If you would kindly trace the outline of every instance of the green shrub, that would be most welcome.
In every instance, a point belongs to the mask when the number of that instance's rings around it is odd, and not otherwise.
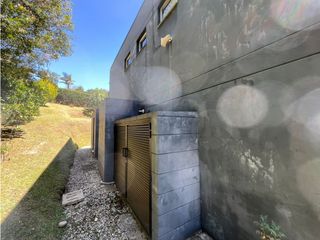
[[[8,156],[7,158],[8,154],[8,147],[2,143],[0,146],[1,154],[1,161],[3,161],[7,160]]]
[[[1,120],[3,125],[11,126],[23,124],[33,119],[33,117],[39,114],[39,107],[45,104],[45,98],[43,95],[43,91],[37,83],[33,81],[26,80],[17,80],[15,81],[11,81],[10,87],[7,91],[5,97],[1,99],[2,103],[1,107],[2,113],[2,118]]]
[[[59,89],[58,92],[57,99],[56,97],[56,102],[62,104],[73,106],[85,107],[87,104],[89,100],[89,95],[85,92],[75,90],[63,89]]]
[[[80,88],[72,90],[66,89],[59,89],[58,91],[58,95],[56,99],[58,103],[67,105],[83,107],[85,108],[83,112],[84,115],[91,117],[94,112],[108,95],[107,91],[103,89],[91,89],[86,91],[82,91],[84,90]]]
[[[46,79],[42,79],[37,82],[38,86],[42,92],[42,94],[44,98],[45,102],[51,102],[55,100],[58,94],[58,89],[57,85],[50,81],[51,80]]]
[[[83,114],[88,117],[92,117],[95,111],[95,109],[91,108],[86,108],[83,110]]]

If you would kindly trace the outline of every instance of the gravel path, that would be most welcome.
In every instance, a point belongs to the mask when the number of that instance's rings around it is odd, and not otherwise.
[[[77,151],[73,166],[72,166],[68,183],[66,187],[66,192],[70,192],[82,189],[85,197],[83,201],[76,204],[65,207],[66,219],[68,223],[62,240],[93,240],[97,239],[110,240],[143,240],[148,238],[138,221],[134,218],[129,207],[126,202],[121,199],[120,194],[114,185],[102,185],[98,170],[97,160],[91,157],[91,148],[82,148]],[[207,240],[212,239],[203,233],[199,233],[188,240]]]
[[[65,207],[65,211],[67,218],[67,224],[65,233],[62,240],[70,240],[74,239],[78,240],[111,239],[109,240],[136,239],[148,239],[138,222],[134,218],[128,205],[121,199],[120,194],[116,189],[115,185],[104,185],[100,184],[101,180],[98,171],[97,161],[91,157],[90,148],[82,148],[77,151],[72,169],[71,169],[69,181],[66,187],[66,192],[69,192],[82,189],[85,197],[83,201],[77,204]]]

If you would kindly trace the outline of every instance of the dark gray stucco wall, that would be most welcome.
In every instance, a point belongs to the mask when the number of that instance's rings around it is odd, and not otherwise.
[[[151,111],[165,110],[184,111],[197,111],[199,115],[199,144],[201,188],[202,228],[218,240],[227,239],[257,239],[253,222],[262,214],[267,215],[283,228],[289,239],[314,240],[320,235],[320,106],[320,4],[317,0],[303,1],[262,1],[258,0],[244,1],[179,0],[177,7],[171,15],[161,26],[157,28],[157,10],[159,2],[146,0],[112,67],[111,74],[111,95],[118,98],[138,99]],[[136,39],[145,27],[147,28],[148,47],[134,58],[133,64],[125,72],[123,61],[129,51],[135,52]],[[160,37],[169,33],[173,36],[173,43],[166,48],[160,47]]]
[[[103,182],[110,183],[114,181],[114,123],[115,121],[123,118],[132,116],[137,115],[140,105],[138,102],[130,100],[124,99],[118,99],[106,98],[99,108],[99,126],[98,132],[99,136],[98,145],[98,159],[99,171]]]
[[[98,158],[98,152],[99,134],[99,109],[96,109],[94,115],[94,117],[92,119],[92,146],[93,154],[94,158]]]

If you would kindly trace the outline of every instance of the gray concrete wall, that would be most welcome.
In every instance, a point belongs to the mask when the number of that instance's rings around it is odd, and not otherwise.
[[[99,169],[102,181],[110,183],[114,181],[114,123],[115,121],[123,118],[132,116],[137,115],[139,110],[140,106],[137,102],[130,100],[124,100],[118,99],[106,98],[106,99],[99,109],[99,131],[98,154],[98,159]]]
[[[199,142],[202,224],[203,229],[218,240],[229,239],[256,239],[256,227],[253,223],[261,214],[267,215],[281,226],[289,239],[313,240],[318,238],[320,231],[320,173],[320,127],[319,123],[320,59],[320,5],[318,1],[269,1],[249,0],[219,1],[203,0],[199,1],[181,0],[168,19],[158,28],[157,11],[159,1],[146,0],[115,61],[111,71],[111,95],[119,98],[138,99],[151,111],[164,110],[173,110],[196,111],[199,115]],[[135,53],[136,40],[145,26],[147,30],[148,46],[139,55],[135,55],[132,65],[124,72],[123,61],[129,50]],[[160,47],[160,37],[169,33],[173,36],[173,43],[166,48]]]
[[[93,128],[92,129],[92,144],[93,156],[96,158],[98,158],[98,152],[99,134],[99,109],[96,109],[94,115],[94,117],[92,119],[93,122],[92,123]]]

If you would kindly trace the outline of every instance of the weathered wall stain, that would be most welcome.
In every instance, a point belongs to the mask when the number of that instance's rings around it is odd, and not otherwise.
[[[257,239],[256,228],[253,223],[262,214],[267,214],[281,226],[289,239],[302,240],[316,240],[320,234],[320,196],[319,192],[320,120],[319,114],[320,90],[320,4],[318,0],[276,0],[272,1],[246,0],[181,0],[168,19],[159,28],[157,11],[160,0],[146,0],[111,69],[111,98],[139,99],[149,111],[165,110],[186,111],[197,111],[199,115],[199,143],[201,190],[202,228],[218,240],[239,240]],[[135,49],[137,36],[147,26],[148,46],[137,56]],[[131,67],[124,72],[123,60],[130,50],[135,55]],[[170,33],[173,37],[173,43],[166,48],[160,47],[160,38]]]

